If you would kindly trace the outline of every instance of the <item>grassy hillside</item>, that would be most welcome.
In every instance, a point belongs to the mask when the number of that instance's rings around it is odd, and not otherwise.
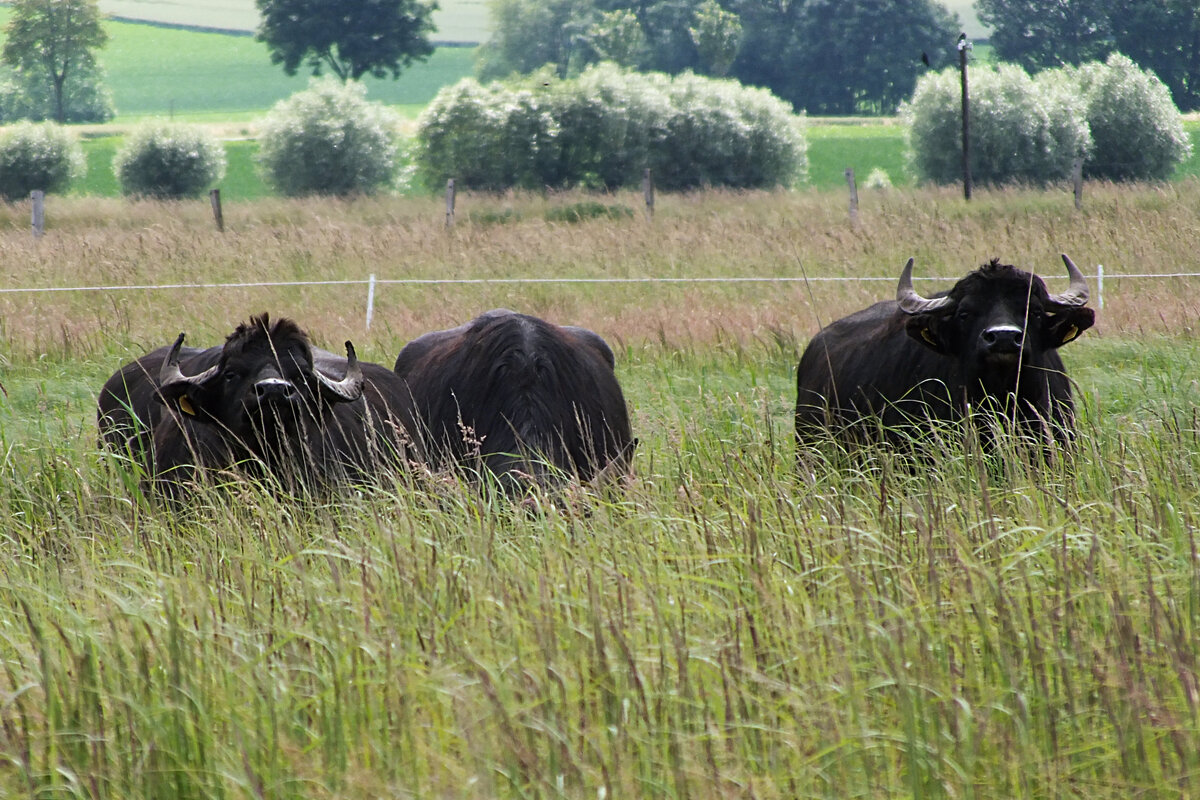
[[[254,0],[190,0],[186,2],[174,2],[170,0],[100,0],[99,5],[103,13],[132,20],[141,20],[179,26],[193,26],[250,32],[256,29],[260,18]],[[488,17],[484,0],[439,0],[438,7],[433,16],[437,31],[433,37],[435,41],[476,43],[486,40],[488,33]]]
[[[99,53],[118,112],[118,124],[149,116],[168,116],[187,121],[246,121],[256,118],[276,102],[307,86],[309,78],[304,72],[289,78],[280,67],[271,64],[266,46],[247,36],[192,31],[158,26],[110,21],[105,23],[111,42]],[[465,47],[438,47],[430,59],[403,72],[398,80],[365,78],[369,99],[408,108],[411,113],[429,101],[440,88],[472,72],[473,49]],[[0,26],[5,25],[11,11],[0,7]]]

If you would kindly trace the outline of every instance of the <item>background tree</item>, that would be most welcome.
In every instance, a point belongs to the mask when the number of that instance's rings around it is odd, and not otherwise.
[[[369,74],[381,78],[390,73],[394,79],[415,61],[423,61],[434,51],[428,37],[435,29],[431,17],[438,4],[419,0],[255,0],[262,17],[256,38],[267,44],[273,64],[282,63],[286,74],[294,75],[302,63],[311,68],[313,75],[321,75],[326,67],[343,82]]]
[[[892,113],[903,99],[910,97],[918,77],[925,69],[921,56],[925,53],[933,69],[946,65],[956,56],[953,45],[961,27],[957,18],[934,0],[808,0],[803,3],[778,3],[771,0],[744,0],[740,14],[746,37],[731,74],[744,82],[768,87],[799,109],[821,114]]]
[[[96,0],[13,0],[12,15],[6,29],[7,36],[1,55],[5,63],[32,74],[44,74],[50,82],[54,103],[54,119],[61,123],[67,119],[65,96],[67,83],[78,73],[96,68],[93,51],[104,46],[109,38],[100,23],[100,14]]]
[[[742,41],[743,27],[737,14],[723,9],[716,0],[705,0],[696,10],[694,25],[689,28],[689,33],[708,74],[717,77],[725,76],[736,57]]]
[[[1120,4],[1119,10],[1114,7],[1110,22],[1116,49],[1142,67],[1153,71],[1169,90],[1176,105],[1183,111],[1200,110],[1200,5],[1194,0],[1133,0]]]
[[[993,29],[989,39],[999,59],[1018,64],[1030,72],[1066,65],[1077,65],[1089,61],[1102,60],[1113,48],[1109,9],[1113,0],[1057,0],[1053,3],[1042,0],[976,0],[976,7],[981,21]],[[1123,8],[1131,4],[1121,3]]]
[[[588,59],[587,32],[598,22],[599,14],[591,0],[492,0],[489,4],[493,34],[478,50],[476,72],[481,80],[493,80],[516,74],[528,74],[546,65],[551,65],[556,75],[561,78],[578,71]]]

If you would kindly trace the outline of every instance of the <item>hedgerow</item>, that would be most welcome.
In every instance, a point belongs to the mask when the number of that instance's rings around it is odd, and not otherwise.
[[[433,189],[452,177],[462,186],[483,189],[562,187],[614,188],[637,183],[649,167],[659,188],[675,190],[709,186],[752,188],[793,185],[804,176],[807,161],[802,119],[767,91],[687,74],[675,76],[629,72],[608,63],[587,69],[580,77],[561,81],[545,71],[519,82],[482,84],[467,78],[439,93],[419,119],[414,158],[422,183]]]

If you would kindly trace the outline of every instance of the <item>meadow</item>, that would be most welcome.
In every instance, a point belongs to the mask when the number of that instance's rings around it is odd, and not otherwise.
[[[864,190],[857,223],[848,219],[843,191],[661,195],[652,221],[632,193],[609,197],[634,215],[567,223],[553,211],[592,200],[579,195],[460,196],[458,224],[447,231],[436,198],[231,202],[219,235],[202,205],[63,197],[42,240],[29,236],[27,207],[0,207],[0,469],[0,795],[127,798],[618,797],[1159,797],[1195,795],[1200,777],[1200,560],[1194,535],[1200,504],[1198,305],[1190,272],[1200,220],[1200,182],[1088,188],[1081,213],[1065,191],[979,191],[969,204],[953,189]],[[447,476],[413,473],[332,497],[292,500],[236,478],[197,489],[186,513],[173,513],[139,496],[137,472],[95,444],[94,393],[115,367],[186,330],[193,343],[215,343],[251,313],[293,314],[325,348],[351,337],[363,358],[388,364],[406,340],[497,305],[595,329],[613,345],[639,443],[632,483],[620,497],[581,495],[537,514],[517,513]],[[994,255],[1036,270],[1061,289],[1060,251],[1108,276],[1097,326],[1064,350],[1081,409],[1079,452],[1047,464],[1004,449],[1002,462],[982,457],[969,439],[948,438],[938,463],[915,471],[884,450],[847,459],[806,453],[798,465],[791,438],[794,368],[802,346],[822,323],[890,294],[905,258],[916,256],[919,291],[930,292]],[[379,285],[372,328],[365,329],[366,274],[388,279],[465,281]],[[240,286],[50,292],[47,287],[224,283]],[[518,278],[595,279],[595,283],[501,283]],[[698,280],[674,283],[610,283],[644,276]]]

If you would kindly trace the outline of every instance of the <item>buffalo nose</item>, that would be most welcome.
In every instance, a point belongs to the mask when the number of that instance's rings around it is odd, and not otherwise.
[[[291,382],[278,378],[269,378],[256,383],[254,387],[257,398],[261,401],[269,401],[286,400],[292,397],[296,392],[295,386]]]
[[[981,336],[983,345],[988,352],[1018,352],[1023,346],[1023,330],[1015,326],[996,326],[985,329]]]

